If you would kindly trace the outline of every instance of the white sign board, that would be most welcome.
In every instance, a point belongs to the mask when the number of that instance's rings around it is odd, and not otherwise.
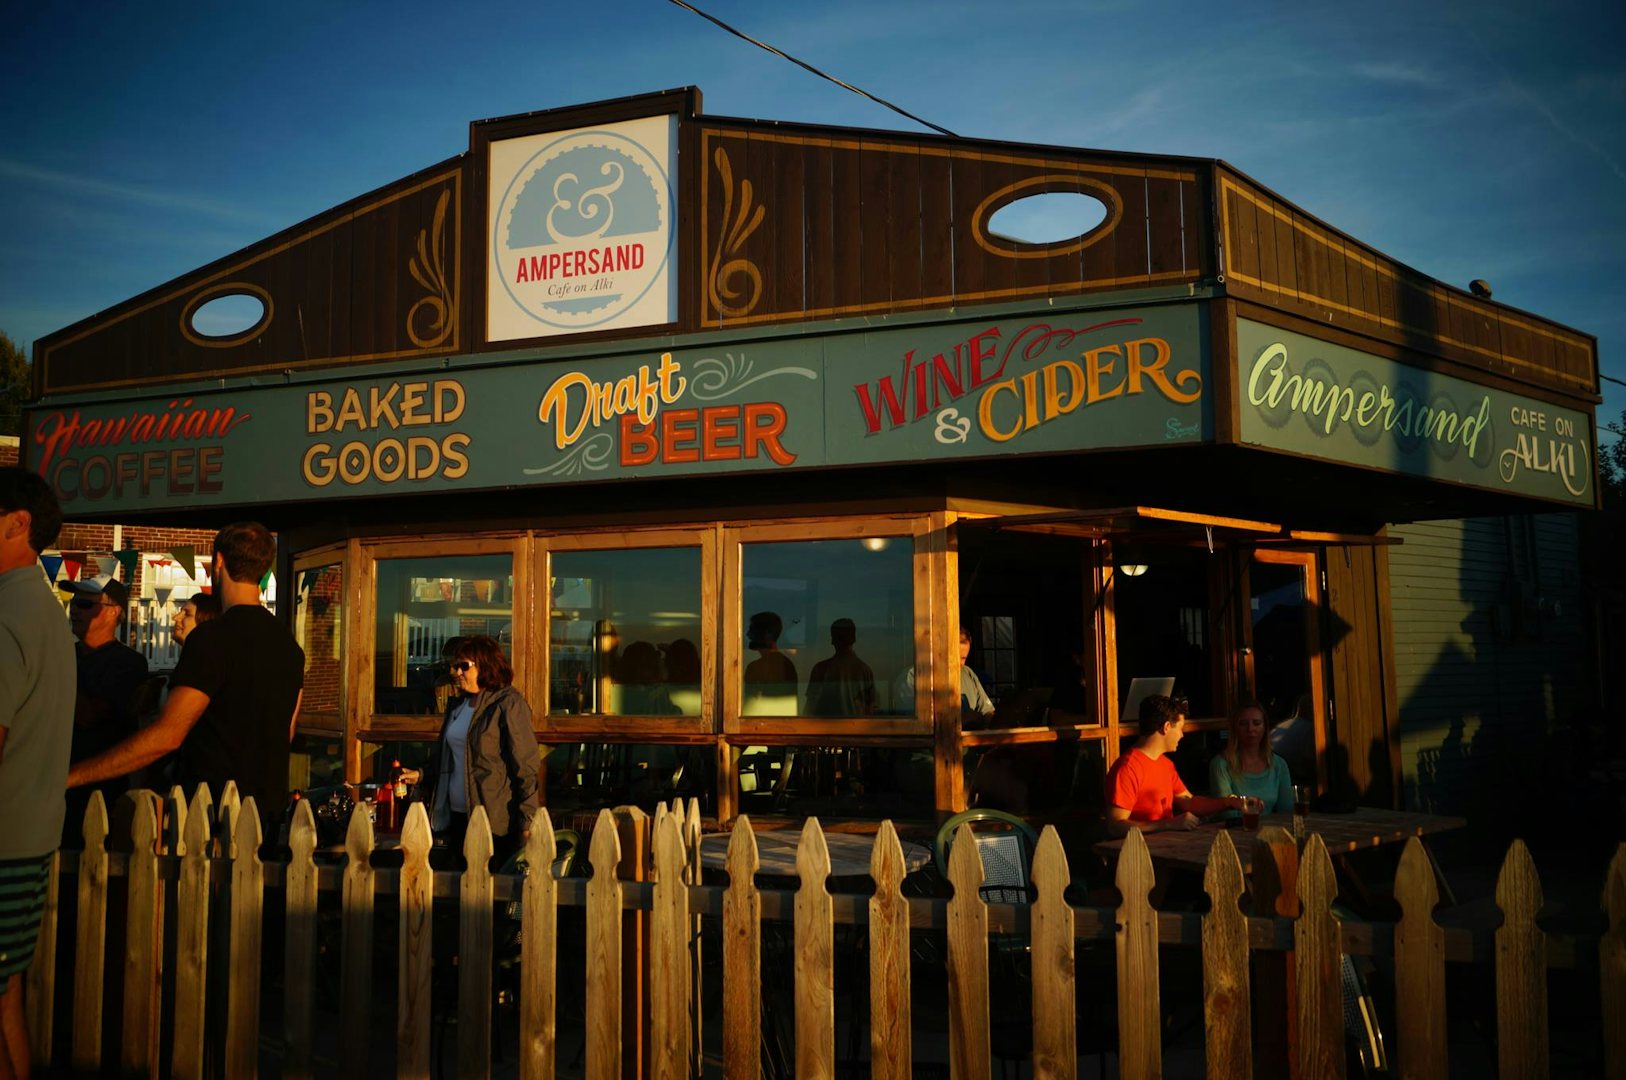
[[[489,147],[488,190],[487,340],[495,341],[666,324],[677,319],[676,278],[672,270],[675,230],[676,116],[665,115],[561,132],[552,132],[493,142]]]

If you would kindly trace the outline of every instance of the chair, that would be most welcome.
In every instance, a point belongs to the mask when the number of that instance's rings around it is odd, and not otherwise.
[[[1001,824],[1008,827],[997,832],[973,832],[984,871],[984,882],[980,892],[985,901],[999,903],[1024,903],[1028,900],[1029,869],[1039,835],[1024,819],[1005,811],[983,808],[975,808],[954,815],[940,827],[933,844],[934,862],[939,874],[948,881],[948,854],[954,837],[961,825],[987,821]]]

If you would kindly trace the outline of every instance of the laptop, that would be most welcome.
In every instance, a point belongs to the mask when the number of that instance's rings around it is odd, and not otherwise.
[[[1137,677],[1132,679],[1128,688],[1120,717],[1120,724],[1133,725],[1137,723],[1141,704],[1147,697],[1155,695],[1171,696],[1173,692],[1176,677]]]

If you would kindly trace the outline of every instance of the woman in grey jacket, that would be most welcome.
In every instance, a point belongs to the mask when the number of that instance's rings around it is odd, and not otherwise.
[[[431,827],[455,851],[461,850],[469,816],[475,806],[485,807],[494,840],[497,866],[522,844],[539,805],[538,784],[540,757],[529,706],[512,684],[513,671],[496,639],[482,635],[462,639],[451,654],[450,671],[460,696],[452,699],[443,722],[437,755],[437,773],[429,802]],[[403,779],[412,784],[421,779],[418,770],[403,770]]]

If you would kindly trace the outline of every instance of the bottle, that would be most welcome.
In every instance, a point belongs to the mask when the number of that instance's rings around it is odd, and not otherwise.
[[[396,829],[397,813],[397,808],[394,795],[395,788],[393,783],[387,782],[379,785],[376,796],[377,812],[381,829],[392,832]]]

